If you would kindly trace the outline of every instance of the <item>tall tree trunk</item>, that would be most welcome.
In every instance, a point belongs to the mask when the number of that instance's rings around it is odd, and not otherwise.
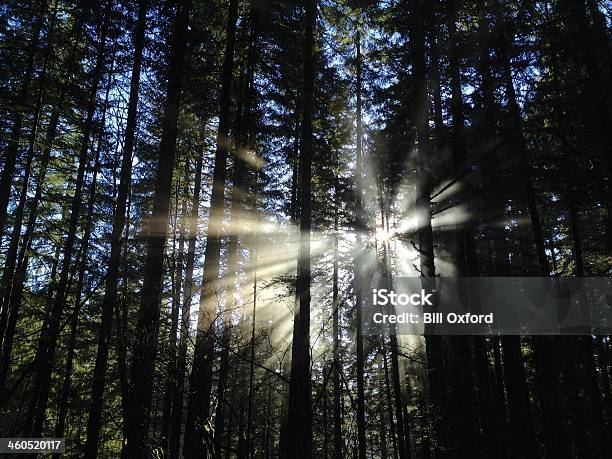
[[[299,167],[300,179],[300,235],[296,289],[299,304],[294,318],[288,416],[287,429],[288,444],[286,458],[306,458],[311,456],[312,419],[310,397],[311,388],[310,369],[310,344],[309,339],[310,317],[310,291],[311,277],[310,254],[311,206],[311,188],[313,147],[312,128],[313,114],[315,67],[313,52],[317,10],[317,0],[305,0],[305,42],[302,114],[302,132]]]
[[[501,407],[495,397],[494,388],[494,383],[491,373],[487,347],[487,343],[485,337],[480,336],[475,336],[472,341],[474,345],[474,354],[475,372],[477,385],[478,403],[480,410],[480,416],[482,432],[482,450],[485,457],[494,457],[499,450],[506,451],[507,447],[503,442],[502,433],[505,427],[503,421],[505,417],[503,404]]]
[[[512,438],[512,452],[515,457],[532,457],[536,449],[533,437],[533,433],[529,408],[527,388],[525,382],[525,374],[520,339],[515,336],[502,336],[501,341],[503,352],[504,384],[507,391],[510,427]]]
[[[86,456],[92,458],[97,456],[99,435],[103,402],[103,396],[109,348],[111,335],[113,310],[118,301],[118,294],[119,270],[121,262],[122,236],[124,231],[126,219],[126,211],[131,180],[132,162],[132,154],[134,149],[137,114],[138,97],[144,40],[146,16],[148,5],[147,0],[140,0],[136,27],[133,40],[134,50],[128,107],[128,112],[121,165],[120,180],[114,213],[111,237],[111,249],[106,276],[105,291],[101,307],[102,313],[96,357],[96,362],[93,374],[91,403],[89,409],[86,446]]]
[[[400,377],[399,360],[398,354],[399,350],[398,342],[395,329],[390,332],[391,369],[391,383],[393,387],[393,405],[396,424],[397,446],[398,455],[400,459],[410,458],[410,447],[406,448],[408,442],[405,435],[408,420],[404,418],[403,402],[401,381]]]
[[[396,421],[395,428],[395,432],[397,436],[397,451],[400,458],[401,459],[410,457],[410,443],[408,434],[409,432],[409,423],[406,415],[405,408],[404,392],[400,373],[399,348],[395,325],[391,325],[389,333],[390,337],[391,365],[391,380],[393,387],[393,407]],[[392,275],[390,262],[388,256],[388,252],[387,241],[381,241],[382,251],[382,272],[381,276],[385,286],[388,290],[393,290]],[[384,229],[385,215],[385,208],[383,186],[382,180],[379,186],[379,196],[381,220]],[[357,282],[361,282],[360,278]]]
[[[299,182],[299,170],[298,168],[300,149],[301,124],[300,120],[302,112],[302,102],[299,91],[296,91],[296,97],[294,115],[295,121],[294,125],[293,148],[291,186],[290,215],[290,222],[297,227],[300,213],[300,203],[298,194]],[[286,396],[282,401],[279,446],[279,452],[281,456],[287,454],[288,434],[288,401]],[[283,372],[285,375],[290,374],[290,359],[283,360]],[[283,380],[284,390],[285,394],[289,392],[289,383]],[[296,303],[298,298],[298,293],[296,290]]]
[[[462,456],[474,455],[479,446],[478,417],[475,409],[474,386],[472,371],[472,355],[469,337],[456,336],[447,338],[450,344],[452,368],[447,369],[454,375],[453,394],[445,401],[451,426],[450,448],[457,451]],[[467,158],[467,152],[461,76],[460,68],[461,66],[456,24],[459,0],[451,0],[447,5],[447,19],[449,35],[449,66],[452,96],[451,100],[452,126],[452,154],[455,173],[458,174],[464,169]],[[476,259],[473,230],[471,224],[462,224],[455,227],[455,260],[459,276],[476,276]]]
[[[389,456],[387,446],[387,425],[386,414],[384,409],[379,409],[379,443],[380,455],[381,459],[387,459]],[[383,370],[379,367],[377,376],[378,382],[378,386],[379,394],[383,395],[385,393],[384,382]]]
[[[214,354],[214,325],[216,317],[219,283],[220,255],[228,154],[231,90],[233,75],[236,34],[236,24],[238,12],[238,0],[230,0],[226,30],[225,52],[222,73],[219,122],[217,137],[217,148],[214,165],[212,192],[209,217],[202,285],[199,309],[193,365],[190,380],[185,439],[185,456],[194,455],[200,448],[204,427],[209,421],[212,384],[212,370]]]
[[[432,289],[431,281],[435,278],[435,273],[430,201],[431,183],[430,179],[431,173],[430,159],[431,153],[429,138],[428,116],[429,112],[425,55],[424,23],[427,11],[427,7],[424,0],[418,0],[413,7],[413,21],[410,33],[411,40],[413,44],[412,53],[412,59],[415,96],[415,108],[414,113],[417,141],[416,171],[417,169],[415,211],[419,222],[418,239],[420,271],[423,286],[427,291]],[[441,337],[426,335],[426,348],[429,371],[430,394],[434,409],[434,413],[443,406],[442,383],[441,379],[442,365],[442,342]],[[436,434],[445,430],[435,425]],[[437,442],[440,446],[445,439],[437,437]]]
[[[134,343],[130,376],[129,407],[130,411],[127,423],[126,455],[135,459],[148,457],[149,453],[148,435],[153,384],[153,378],[159,323],[159,312],[164,258],[173,170],[176,150],[177,124],[179,116],[183,78],[183,70],[187,44],[188,25],[191,8],[191,0],[179,0],[177,6],[169,67],[169,75],[163,121],[163,128],[157,169],[152,213],[149,223],[149,234],[140,305]],[[90,445],[95,445],[94,437]]]
[[[384,336],[381,336],[381,349],[383,364],[385,383],[385,398],[388,418],[392,428],[391,427],[390,435],[392,440],[393,456],[394,458],[398,457],[399,451],[399,447],[396,435],[396,431],[393,412],[393,404],[391,390],[391,385],[389,375],[388,361],[385,340]]]
[[[187,347],[189,339],[189,322],[193,291],[193,274],[195,262],[195,253],[197,234],[197,224],[198,220],[202,175],[203,152],[199,152],[195,168],[194,189],[189,220],[189,241],[187,251],[185,272],[184,291],[177,361],[177,376],[175,396],[172,405],[172,412],[171,429],[169,442],[171,459],[178,459],[180,447],[181,425],[183,414],[185,376],[187,361]]]
[[[254,384],[255,343],[256,324],[257,292],[257,240],[258,238],[257,233],[260,229],[256,228],[255,231],[253,248],[254,268],[253,291],[253,304],[251,322],[250,352],[249,373],[248,398],[247,432],[246,436],[249,447],[247,457],[253,457],[254,450],[253,447],[253,424],[255,389]],[[256,214],[257,210],[256,202],[252,211]],[[258,196],[255,192],[254,196]]]
[[[24,436],[40,436],[42,432],[50,390],[52,373],[54,368],[56,348],[59,335],[62,315],[64,308],[67,294],[73,254],[81,208],[85,173],[90,142],[90,136],[93,126],[93,119],[96,107],[98,89],[105,63],[106,37],[109,29],[112,6],[112,2],[107,1],[97,50],[96,63],[92,73],[92,79],[88,95],[88,103],[79,152],[77,174],[74,193],[71,204],[71,210],[67,236],[64,247],[60,276],[56,286],[49,315],[42,328],[35,357],[36,367],[34,378],[34,389]]]
[[[243,87],[238,89],[242,91],[237,115],[234,139],[235,144],[232,152],[234,157],[230,215],[230,224],[231,232],[228,245],[228,264],[226,277],[229,281],[228,292],[225,297],[225,306],[223,312],[223,332],[217,395],[218,401],[215,420],[215,438],[218,444],[223,444],[225,417],[227,406],[225,396],[229,366],[229,351],[231,335],[231,315],[235,306],[233,291],[236,287],[238,254],[238,241],[239,235],[237,231],[243,210],[243,201],[246,194],[245,183],[247,171],[247,166],[244,155],[250,150],[250,138],[254,136],[252,123],[253,85],[256,55],[257,50],[256,45],[259,27],[257,10],[250,4],[250,34],[246,70]]]
[[[338,231],[339,193],[338,175],[339,171],[338,154],[336,151],[336,158],[334,184],[334,237],[333,260],[332,287],[332,323],[333,345],[333,414],[334,436],[334,459],[342,459],[343,442],[342,435],[341,400],[341,392],[340,373],[341,369],[340,354],[340,303],[338,282],[339,278],[339,264]]]
[[[171,422],[173,406],[173,402],[177,399],[175,393],[178,373],[177,360],[177,334],[179,329],[181,302],[180,300],[183,275],[184,255],[185,228],[187,216],[187,178],[189,175],[189,161],[186,157],[185,164],[184,181],[185,183],[182,195],[183,200],[181,208],[180,217],[175,218],[175,227],[179,227],[178,237],[179,241],[178,249],[176,249],[176,242],[173,243],[175,251],[173,255],[173,275],[171,320],[167,352],[168,361],[166,367],[166,379],[164,391],[162,423],[161,427],[162,437],[165,443],[163,446],[164,451],[169,453],[169,438],[171,434]],[[177,188],[177,198],[175,201],[175,208],[178,216],[179,200],[179,193]]]
[[[361,288],[361,276],[356,276],[356,290],[357,294],[356,303],[356,345],[357,349],[356,356],[357,386],[357,418],[358,440],[358,451],[359,459],[365,459],[366,455],[366,434],[365,411],[364,378],[364,354],[362,324],[362,299],[359,291]],[[363,138],[362,117],[362,70],[361,39],[359,31],[357,31],[356,40],[356,150],[357,202],[358,212],[362,215],[361,190],[362,151]],[[361,234],[357,236],[358,245],[357,249],[360,255],[362,251],[361,242]],[[361,263],[357,262],[356,271],[361,271]],[[359,231],[363,222],[359,220],[358,227]]]

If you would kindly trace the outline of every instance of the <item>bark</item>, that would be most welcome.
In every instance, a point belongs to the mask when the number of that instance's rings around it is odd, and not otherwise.
[[[214,329],[219,291],[220,252],[224,209],[224,200],[229,137],[231,89],[232,85],[236,36],[236,23],[238,11],[238,0],[231,0],[229,4],[224,57],[221,85],[219,123],[217,135],[217,148],[214,165],[212,190],[204,266],[195,345],[193,366],[190,379],[185,439],[185,456],[195,455],[200,447],[205,424],[209,422],[212,384],[212,372],[214,345]]]
[[[288,445],[286,458],[303,458],[310,457],[312,429],[310,394],[310,344],[309,339],[310,317],[310,291],[311,277],[310,254],[311,206],[311,170],[313,151],[312,125],[313,115],[315,66],[313,52],[317,10],[317,0],[305,0],[305,34],[304,77],[302,111],[302,131],[299,168],[300,178],[300,235],[296,289],[298,297],[297,311],[294,318],[288,415],[287,428]]]
[[[133,354],[130,374],[129,407],[130,412],[126,424],[127,436],[126,455],[133,459],[149,457],[148,435],[153,384],[153,378],[159,323],[159,310],[162,282],[164,251],[166,240],[172,179],[176,149],[177,132],[183,80],[183,70],[187,44],[188,25],[191,8],[191,0],[182,0],[177,3],[177,13],[175,19],[170,60],[166,102],[164,110],[162,135],[157,169],[152,213],[149,223],[149,235],[146,253],[143,285],[133,348]]]

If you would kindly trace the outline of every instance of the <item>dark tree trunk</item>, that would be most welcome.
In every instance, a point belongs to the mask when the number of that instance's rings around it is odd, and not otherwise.
[[[311,278],[310,255],[312,157],[313,153],[312,125],[313,113],[315,65],[313,53],[317,11],[317,0],[305,0],[305,34],[304,77],[302,111],[302,133],[299,169],[300,175],[300,235],[296,289],[299,303],[294,319],[291,366],[287,431],[288,442],[286,458],[306,458],[311,456],[311,440],[312,434],[310,392],[311,382],[310,377],[310,346],[309,339],[310,317],[310,290]]]
[[[429,138],[429,105],[428,101],[424,30],[425,19],[428,8],[424,0],[418,0],[413,7],[413,22],[410,35],[413,44],[412,51],[412,59],[415,94],[415,106],[414,115],[418,147],[416,161],[416,188],[415,211],[418,216],[420,224],[418,231],[419,263],[423,286],[427,290],[431,289],[431,282],[435,277],[433,238],[431,223],[430,195],[431,189],[431,169],[430,165],[431,153]],[[429,369],[430,396],[434,407],[434,413],[443,406],[443,399],[441,383],[442,361],[442,342],[440,336],[426,335],[427,358]],[[446,430],[440,425],[434,426],[435,436]],[[447,439],[437,438],[437,442],[441,445]]]
[[[509,414],[510,430],[512,438],[512,450],[514,457],[532,457],[537,450],[534,442],[531,418],[529,407],[528,397],[520,339],[515,336],[503,336],[501,340],[503,351],[504,383],[507,393]]]
[[[381,336],[381,349],[383,364],[385,383],[385,398],[388,418],[391,425],[391,429],[390,433],[392,441],[393,453],[393,458],[398,457],[399,452],[399,448],[396,436],[396,432],[393,411],[393,405],[390,380],[389,375],[388,361],[385,340],[384,336]]]
[[[409,438],[406,434],[409,430],[408,420],[404,408],[404,398],[400,374],[399,348],[395,325],[390,328],[389,336],[391,359],[391,383],[393,386],[393,393],[394,395],[392,403],[395,417],[395,433],[397,436],[397,452],[400,459],[410,458],[410,445]],[[382,279],[388,289],[392,290],[392,281],[387,252],[387,246],[385,241],[383,241]],[[384,209],[384,205],[382,195],[382,183],[381,185],[381,196],[380,200],[381,206],[381,221],[385,222]]]
[[[149,234],[140,305],[134,343],[130,377],[129,406],[129,417],[126,423],[127,443],[126,456],[136,459],[149,457],[148,435],[153,384],[153,378],[159,323],[159,310],[163,271],[164,251],[166,240],[172,179],[176,149],[177,132],[183,76],[183,69],[187,43],[188,24],[191,7],[191,0],[177,1],[177,11],[174,27],[172,51],[169,64],[169,75],[163,121],[163,127],[156,178],[152,213],[149,223]]]
[[[127,438],[127,428],[126,423],[129,416],[129,389],[128,372],[127,349],[129,344],[128,335],[128,308],[129,286],[128,271],[129,273],[128,260],[128,249],[127,245],[123,245],[122,265],[123,287],[122,297],[116,301],[114,313],[116,318],[115,325],[116,338],[115,342],[117,357],[117,367],[121,397],[122,421],[122,441],[121,458],[125,459],[126,455],[125,439]],[[130,230],[130,224],[131,192],[128,190],[125,229],[125,235],[124,240],[129,240]]]
[[[398,344],[397,337],[392,331],[390,337],[391,359],[391,384],[392,382],[394,396],[393,401],[394,412],[396,424],[397,446],[398,455],[400,459],[408,458],[410,454],[406,449],[405,432],[405,421],[402,406],[402,391],[399,371]]]
[[[195,253],[197,234],[197,223],[198,219],[202,176],[203,153],[200,153],[196,162],[194,190],[192,198],[188,235],[189,241],[187,251],[185,271],[184,291],[177,361],[177,376],[175,396],[172,405],[172,412],[171,429],[169,441],[170,449],[170,459],[178,459],[180,446],[181,426],[183,413],[185,377],[187,361],[187,347],[189,339],[189,315],[193,293],[193,274],[195,262]]]
[[[379,409],[379,441],[380,455],[381,459],[387,459],[389,456],[387,446],[387,425],[386,414],[384,409]],[[385,393],[384,382],[384,376],[382,371],[379,366],[378,375],[378,386],[379,394],[383,395]]]
[[[126,127],[118,193],[114,213],[111,240],[111,249],[106,276],[105,291],[101,307],[102,313],[92,385],[92,393],[88,421],[86,447],[86,456],[92,458],[97,456],[103,401],[103,396],[114,309],[118,299],[119,270],[121,261],[122,237],[126,220],[126,211],[131,180],[132,160],[135,138],[138,98],[144,41],[147,1],[141,0],[139,4],[138,18],[134,35],[134,51]]]
[[[175,209],[177,216],[175,219],[175,227],[179,226],[178,239],[179,239],[178,250],[176,247],[176,242],[173,242],[174,249],[173,260],[173,274],[171,320],[168,342],[167,352],[168,360],[166,367],[166,378],[164,392],[162,421],[161,428],[164,451],[169,452],[169,438],[171,434],[171,420],[174,400],[176,400],[176,387],[178,371],[177,362],[177,335],[179,328],[181,304],[181,291],[183,275],[184,255],[185,228],[187,216],[187,180],[186,178],[182,195],[183,200],[181,208],[180,217],[178,216],[179,200],[179,193],[177,188],[177,197],[175,201]],[[185,177],[189,176],[189,160],[185,159]]]
[[[451,346],[453,359],[451,359],[452,368],[444,369],[454,375],[453,392],[445,403],[448,410],[450,429],[449,447],[463,456],[473,455],[479,444],[478,417],[475,409],[474,386],[472,371],[472,359],[470,341],[467,337],[457,336],[447,338]],[[451,0],[447,5],[447,19],[449,35],[449,67],[452,96],[451,100],[452,126],[452,155],[456,175],[464,169],[467,157],[467,153],[461,75],[461,65],[456,23],[459,0]],[[474,238],[471,224],[456,225],[454,233],[455,259],[459,276],[475,276],[476,256],[474,252]]]
[[[494,457],[498,451],[504,451],[508,448],[503,441],[501,433],[504,429],[504,407],[497,402],[494,391],[495,385],[491,373],[487,347],[487,343],[485,337],[475,336],[472,341],[474,345],[474,355],[475,371],[478,394],[478,403],[480,410],[480,417],[482,432],[482,450],[485,457]],[[503,453],[501,457],[506,457]]]
[[[341,369],[340,354],[340,304],[338,280],[339,280],[339,262],[338,239],[338,219],[339,203],[338,176],[334,176],[334,202],[335,206],[334,211],[334,237],[333,260],[332,287],[332,323],[333,345],[333,414],[334,436],[334,459],[342,459],[343,442],[342,437],[341,400],[341,392],[340,373]],[[336,172],[338,169],[338,153],[336,153]]]
[[[231,90],[233,75],[236,34],[236,25],[238,10],[238,0],[230,0],[229,6],[221,86],[219,124],[217,135],[217,148],[214,165],[212,191],[205,256],[200,304],[197,327],[193,366],[190,379],[185,439],[185,456],[194,455],[200,448],[204,427],[210,420],[210,405],[212,385],[212,373],[214,345],[214,329],[219,291],[220,254],[224,208],[224,198],[226,182],[230,117]]]
[[[355,279],[357,296],[356,301],[356,341],[357,396],[357,418],[358,440],[358,451],[359,459],[365,459],[366,455],[366,434],[365,411],[364,378],[364,353],[361,310],[363,306],[361,296],[359,291],[362,287],[361,283],[363,279],[356,275]],[[361,40],[359,30],[356,37],[356,158],[357,194],[357,205],[359,214],[363,214],[361,199],[362,192],[361,188],[363,131],[362,124],[362,71]],[[358,231],[362,229],[363,221],[361,221],[363,216],[359,215]],[[361,244],[361,236],[358,236],[358,249],[361,254],[362,249]],[[361,263],[357,262],[356,271],[361,271]]]
[[[250,148],[249,140],[254,134],[252,124],[252,106],[254,70],[257,50],[256,45],[258,30],[258,20],[257,11],[251,7],[250,12],[250,37],[246,69],[246,76],[243,87],[238,89],[242,91],[236,122],[233,154],[234,158],[230,215],[230,228],[238,228],[243,210],[243,201],[247,191],[245,187],[245,180],[248,169],[243,156]],[[229,237],[228,250],[228,265],[226,277],[229,281],[228,290],[225,299],[225,305],[223,313],[223,332],[217,395],[218,401],[215,422],[215,437],[217,444],[223,444],[225,417],[228,404],[225,398],[229,363],[229,351],[231,335],[231,315],[235,305],[233,301],[233,292],[236,287],[238,254],[238,235],[234,229]]]
[[[249,451],[247,457],[253,457],[254,448],[253,441],[254,406],[255,398],[254,375],[255,351],[256,318],[257,302],[257,230],[255,230],[253,255],[254,261],[253,298],[253,302],[251,322],[251,337],[249,346],[250,351],[248,397],[247,422],[247,430],[246,437]],[[254,213],[258,212],[256,202],[253,209]]]

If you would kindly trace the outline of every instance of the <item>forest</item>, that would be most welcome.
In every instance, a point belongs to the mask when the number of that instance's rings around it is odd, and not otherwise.
[[[612,2],[602,0],[2,0],[0,10],[0,438],[66,438],[65,457],[144,458],[566,458],[612,457],[612,344],[610,336],[587,333],[575,336],[370,334],[362,326],[368,288],[392,288],[398,278],[483,277],[612,277]]]

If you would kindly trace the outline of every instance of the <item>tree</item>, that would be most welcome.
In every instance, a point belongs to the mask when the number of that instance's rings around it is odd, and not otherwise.
[[[217,149],[215,156],[211,202],[211,208],[209,216],[203,279],[196,336],[196,348],[194,352],[194,361],[190,381],[190,389],[187,408],[186,435],[187,440],[185,446],[187,454],[194,454],[200,447],[205,426],[209,419],[210,401],[212,386],[213,331],[216,315],[216,299],[218,295],[219,266],[221,235],[224,207],[224,199],[229,137],[230,98],[233,74],[236,27],[238,0],[232,0],[229,5],[221,86],[219,124],[216,143]]]
[[[164,113],[163,132],[159,150],[153,208],[149,223],[149,238],[146,255],[145,275],[141,292],[141,301],[139,309],[130,375],[129,414],[126,425],[127,436],[125,445],[128,457],[148,457],[148,432],[152,391],[154,364],[157,342],[161,277],[163,272],[163,254],[166,241],[173,168],[176,154],[177,124],[180,108],[184,61],[187,44],[187,35],[191,1],[176,2],[176,12],[172,42],[172,51],[168,65],[169,75]],[[92,439],[90,444],[94,447]]]
[[[297,309],[294,316],[294,327],[291,358],[291,383],[289,391],[289,402],[287,428],[289,439],[296,439],[287,445],[287,458],[308,457],[310,453],[312,435],[310,393],[310,347],[309,338],[311,293],[310,295],[311,277],[310,245],[311,215],[312,143],[313,90],[315,74],[313,55],[315,29],[317,10],[316,0],[306,0],[305,7],[304,72],[303,81],[301,137],[299,165],[300,181],[300,210],[298,268],[296,284],[297,302]]]
[[[111,238],[111,250],[106,279],[105,293],[102,305],[102,315],[92,387],[92,400],[89,411],[87,434],[86,454],[90,457],[97,457],[99,435],[108,353],[110,344],[114,307],[118,300],[119,274],[121,260],[122,240],[126,219],[126,210],[131,180],[132,166],[132,158],[135,140],[140,80],[148,4],[146,0],[139,1],[138,17],[134,34],[134,54],[131,74],[128,113],[121,168],[119,188],[116,201]]]
[[[92,80],[89,91],[87,111],[83,126],[83,131],[78,160],[78,167],[75,185],[75,191],[72,199],[68,232],[65,244],[59,280],[51,289],[55,291],[52,301],[52,305],[40,335],[35,361],[37,365],[34,378],[34,388],[24,432],[25,436],[40,436],[42,432],[49,395],[51,378],[53,369],[62,313],[65,303],[71,267],[72,255],[74,248],[82,201],[85,171],[94,115],[96,108],[97,93],[106,58],[106,40],[110,25],[112,10],[112,3],[108,0],[104,9],[104,16],[97,49],[96,62],[92,74]]]

